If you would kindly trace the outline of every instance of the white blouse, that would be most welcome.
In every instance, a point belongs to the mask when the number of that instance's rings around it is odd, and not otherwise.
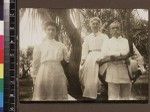
[[[45,39],[40,45],[35,47],[33,52],[33,56],[32,71],[32,75],[33,77],[38,74],[37,73],[37,72],[41,64],[42,63],[46,61],[54,61],[59,62],[63,60],[64,59],[67,63],[69,60],[69,54],[68,54],[66,46],[62,43],[54,40]]]
[[[85,37],[84,41],[82,45],[82,55],[81,59],[86,59],[87,55],[88,55],[89,51],[96,50],[97,50],[101,51],[101,47],[102,47],[104,41],[108,40],[108,36],[107,35],[100,32],[98,32],[95,36],[94,33],[91,33],[89,36]]]
[[[129,52],[129,47],[128,40],[127,39],[120,36],[120,37],[117,38],[113,37],[107,41],[105,41],[105,43],[103,45],[102,50],[103,56],[108,56],[115,55],[113,56],[127,55]]]

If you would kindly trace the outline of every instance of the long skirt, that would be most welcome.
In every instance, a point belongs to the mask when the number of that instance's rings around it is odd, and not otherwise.
[[[87,97],[89,98],[96,99],[97,97],[98,89],[100,89],[99,87],[101,86],[98,86],[102,84],[101,83],[99,80],[98,75],[99,70],[99,66],[96,62],[97,58],[100,56],[100,52],[96,52],[92,51],[94,52],[90,52],[87,57],[85,63],[81,66],[80,67],[79,76],[83,91],[83,97]]]
[[[67,88],[67,79],[64,73],[64,71],[62,67],[60,62],[52,61],[48,61],[43,63],[42,63],[40,67],[37,75],[35,81],[33,96],[33,100],[34,100],[38,101],[37,100],[41,101],[42,99],[42,101],[49,100],[53,101],[60,100],[60,101],[63,100],[67,100],[68,97],[67,96],[68,93]]]

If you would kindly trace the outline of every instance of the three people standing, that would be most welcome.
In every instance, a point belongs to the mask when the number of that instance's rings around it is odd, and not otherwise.
[[[106,79],[105,79],[108,84],[108,100],[129,100],[131,92],[131,81],[129,77],[129,71],[125,62],[125,60],[119,60],[127,56],[130,52],[129,43],[126,38],[122,37],[121,30],[121,24],[117,21],[112,22],[109,27],[110,29],[111,39],[105,34],[99,31],[101,26],[101,22],[98,17],[90,18],[90,25],[92,33],[89,36],[85,37],[82,47],[82,52],[80,68],[79,75],[80,80],[84,98],[92,99],[96,99],[98,92],[101,88],[101,82],[98,77],[99,71],[101,75],[106,70]],[[55,38],[58,32],[58,29],[56,24],[52,22],[47,22],[43,25],[46,32],[46,38],[39,46],[35,47],[33,55],[33,69],[32,76],[34,80],[34,87],[33,100],[67,100],[68,96],[67,83],[67,79],[64,73],[63,69],[61,65],[61,61],[64,60],[69,63],[69,55],[67,49],[64,44],[56,41]],[[143,64],[142,57],[134,45],[133,44],[134,55],[140,68]],[[105,64],[103,64],[100,68],[99,64],[104,60],[106,60]]]

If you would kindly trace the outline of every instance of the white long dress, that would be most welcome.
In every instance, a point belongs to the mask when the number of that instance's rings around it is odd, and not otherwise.
[[[66,60],[68,59],[67,50],[64,44],[61,43],[54,40],[45,39],[38,47],[35,47],[33,55],[33,68],[32,77],[35,78],[33,100],[41,100],[39,101],[46,100],[66,100],[67,98],[68,91],[67,90],[67,79],[64,73],[64,71],[62,67],[61,62],[64,58]]]
[[[85,60],[84,64],[81,67],[80,65],[80,69],[79,76],[83,91],[83,97],[86,97],[96,99],[97,97],[97,95],[99,83],[100,82],[98,78],[99,66],[96,62],[97,59],[101,57],[102,53],[101,55],[101,48],[103,44],[104,41],[108,40],[108,36],[102,33],[98,32],[95,36],[92,32],[88,37],[86,37],[82,46],[82,55],[81,60],[82,60],[86,59]]]

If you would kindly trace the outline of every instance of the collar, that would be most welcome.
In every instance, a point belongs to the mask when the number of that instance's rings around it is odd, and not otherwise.
[[[49,43],[51,43],[55,42],[55,39],[50,39],[46,38],[43,40]]]
[[[92,36],[96,37],[102,34],[101,33],[101,32],[98,31],[98,32],[94,34],[95,33],[91,33]]]

